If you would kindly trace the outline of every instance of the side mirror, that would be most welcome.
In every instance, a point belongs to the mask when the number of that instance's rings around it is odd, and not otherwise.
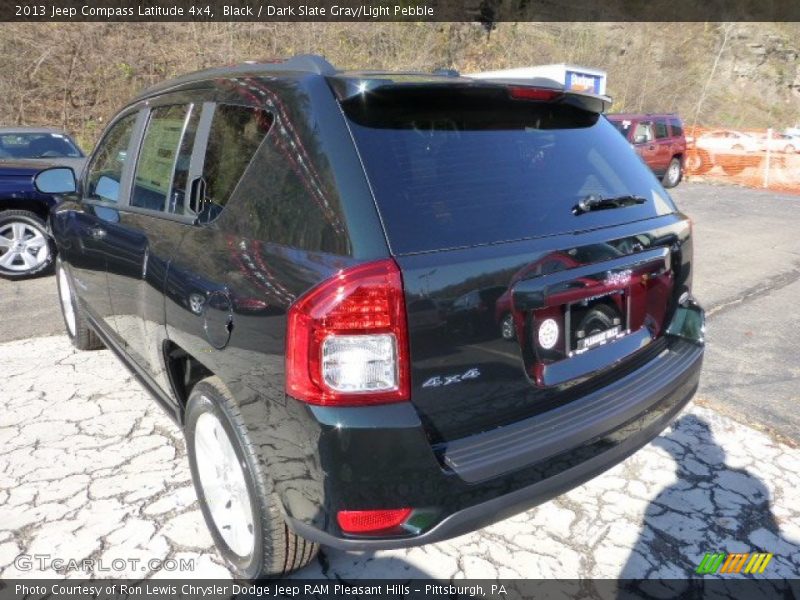
[[[117,202],[119,195],[119,190],[120,186],[119,182],[109,176],[103,175],[97,181],[93,194],[104,200],[111,202]]]
[[[75,193],[77,189],[76,177],[74,171],[68,167],[55,167],[41,171],[34,177],[34,184],[37,191],[46,194],[68,194]]]
[[[645,135],[638,135],[634,137],[634,144],[639,144],[647,142],[647,136]]]

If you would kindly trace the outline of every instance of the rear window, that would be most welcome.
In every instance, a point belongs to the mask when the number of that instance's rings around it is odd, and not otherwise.
[[[654,217],[674,211],[674,206],[665,191],[625,140],[605,118],[565,104],[548,104],[507,99],[506,90],[446,91],[415,88],[391,93],[378,91],[343,103],[393,251],[402,254],[494,243],[601,227]],[[646,197],[647,203],[609,210],[599,210],[575,216],[571,210],[580,199],[592,194],[613,197],[632,194]]]

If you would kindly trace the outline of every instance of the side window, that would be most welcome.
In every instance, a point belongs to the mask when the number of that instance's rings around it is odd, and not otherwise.
[[[209,133],[203,171],[204,192],[203,197],[203,208],[200,215],[200,222],[208,222],[216,218],[227,203],[255,154],[268,132],[272,123],[272,115],[265,110],[253,107],[219,104],[215,110]]]
[[[651,123],[647,122],[641,122],[636,125],[634,133],[634,137],[633,142],[636,144],[641,143],[645,143],[649,142],[653,140],[653,134],[652,127]]]
[[[663,139],[669,137],[667,125],[666,121],[662,120],[658,120],[654,122],[655,126],[655,139]]]
[[[151,111],[138,159],[130,204],[137,207],[182,215],[185,201],[188,171],[197,123],[199,110],[192,106],[180,105],[157,107]]]
[[[117,203],[119,199],[120,184],[124,165],[127,159],[129,147],[136,119],[137,112],[124,117],[113,126],[100,143],[87,170],[85,194],[87,198]]]
[[[683,126],[681,120],[677,119],[670,119],[670,123],[672,131],[672,135],[678,137],[684,135]]]

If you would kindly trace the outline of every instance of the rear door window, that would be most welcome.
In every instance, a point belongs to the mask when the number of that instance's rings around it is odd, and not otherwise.
[[[567,105],[508,100],[506,95],[422,90],[397,95],[377,94],[372,98],[361,97],[343,103],[393,251],[399,254],[478,245],[556,234],[644,219],[675,211],[667,194],[608,119]],[[572,208],[589,193],[610,197],[633,194],[645,197],[646,203],[612,210],[598,210],[576,216]]]
[[[654,121],[655,137],[657,139],[664,139],[669,137],[668,129],[666,121],[661,119]]]
[[[684,135],[683,125],[680,119],[675,118],[670,120],[671,129],[672,131],[672,136],[679,137]]]
[[[209,133],[202,176],[203,182],[202,206],[199,216],[200,222],[209,222],[218,216],[229,200],[241,178],[270,129],[273,119],[270,113],[260,108],[245,106],[220,104],[216,106]]]

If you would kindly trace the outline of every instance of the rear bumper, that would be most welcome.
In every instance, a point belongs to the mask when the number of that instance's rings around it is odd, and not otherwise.
[[[704,349],[702,343],[670,335],[665,351],[634,373],[595,393],[567,405],[561,415],[551,411],[486,436],[474,436],[462,442],[451,444],[436,456],[412,407],[405,404],[383,407],[379,415],[374,407],[344,411],[313,407],[308,409],[320,426],[319,437],[315,437],[321,463],[318,499],[307,493],[298,505],[297,494],[281,493],[288,525],[302,537],[331,547],[354,550],[403,548],[444,540],[491,524],[551,499],[611,468],[656,437],[689,402],[698,385]],[[348,536],[338,530],[335,517],[337,510],[392,508],[413,507],[430,516],[428,525],[418,533],[386,537]],[[313,511],[302,510],[312,503],[316,504]],[[558,435],[545,435],[555,427]]]

